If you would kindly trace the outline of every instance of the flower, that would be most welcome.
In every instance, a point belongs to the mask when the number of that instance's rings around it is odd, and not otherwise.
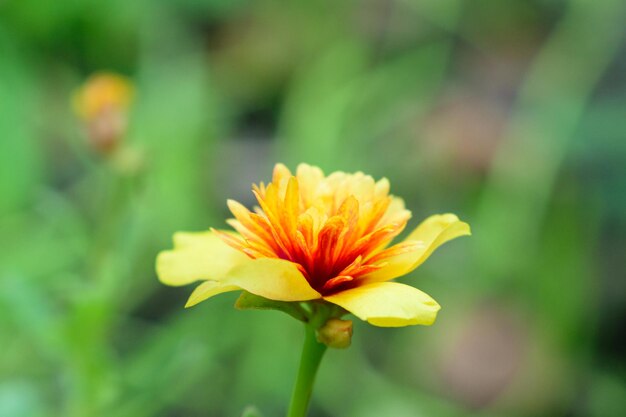
[[[175,286],[184,285],[200,280],[204,281],[194,290],[187,303],[187,308],[223,292],[243,290],[267,299],[288,302],[317,300],[336,305],[374,325],[386,327],[433,324],[440,306],[430,296],[412,286],[390,281],[412,271],[425,261],[436,248],[451,239],[470,234],[470,227],[452,214],[434,215],[425,220],[401,242],[390,246],[391,241],[402,232],[411,216],[402,199],[389,194],[390,183],[384,178],[376,182],[372,177],[359,172],[352,174],[337,172],[327,176],[317,167],[301,164],[294,176],[283,164],[276,164],[271,183],[254,185],[252,190],[260,206],[251,211],[236,201],[228,200],[228,206],[235,218],[227,221],[236,232],[213,229],[197,233],[178,232],[174,236],[174,249],[159,253],[156,268],[161,283]]]
[[[76,92],[73,97],[73,106],[76,113],[85,123],[91,144],[100,152],[107,153],[115,149],[126,131],[128,120],[128,112],[134,96],[134,89],[130,80],[118,74],[103,72],[92,75]]]

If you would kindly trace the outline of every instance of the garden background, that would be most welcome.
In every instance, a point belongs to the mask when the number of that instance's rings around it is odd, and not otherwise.
[[[295,376],[302,335],[301,325],[282,313],[234,310],[235,294],[222,295],[186,311],[183,307],[192,287],[170,288],[158,283],[153,266],[157,252],[170,247],[174,231],[225,227],[227,197],[253,205],[250,183],[268,179],[277,160],[293,169],[300,161],[320,165],[326,172],[363,170],[377,178],[385,176],[414,213],[410,226],[433,213],[453,212],[472,225],[473,236],[449,243],[404,281],[432,295],[443,306],[435,326],[381,329],[356,321],[352,348],[330,351],[321,367],[311,410],[311,417],[429,417],[494,416],[619,417],[626,408],[626,3],[622,0],[387,0],[335,1],[211,0],[103,1],[3,0],[0,11],[0,417],[166,417],[237,416],[252,403],[267,416],[283,415]],[[104,71],[125,75],[134,88],[134,99],[107,152],[99,145],[97,132],[75,113],[76,92],[90,76]]]

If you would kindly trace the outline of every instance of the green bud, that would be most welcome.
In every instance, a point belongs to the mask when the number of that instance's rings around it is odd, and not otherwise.
[[[353,330],[353,324],[351,320],[344,320],[336,318],[331,318],[321,327],[316,331],[317,340],[321,343],[333,348],[343,349],[350,346]]]

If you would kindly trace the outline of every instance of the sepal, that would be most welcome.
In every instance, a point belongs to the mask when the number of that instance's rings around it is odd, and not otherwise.
[[[247,310],[253,309],[262,310],[274,310],[281,311],[291,316],[300,321],[307,322],[308,318],[306,313],[301,306],[301,302],[290,302],[271,300],[245,291],[242,292],[235,304],[236,309]]]

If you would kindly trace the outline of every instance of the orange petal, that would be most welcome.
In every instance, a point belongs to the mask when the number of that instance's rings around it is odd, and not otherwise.
[[[378,270],[363,277],[366,282],[385,281],[407,274],[416,268],[427,259],[434,250],[446,242],[457,237],[471,234],[469,225],[459,220],[456,215],[448,214],[431,216],[424,221],[409,235],[405,241],[401,243],[402,249],[400,253],[384,258],[385,265]],[[395,247],[390,248],[392,251]]]

